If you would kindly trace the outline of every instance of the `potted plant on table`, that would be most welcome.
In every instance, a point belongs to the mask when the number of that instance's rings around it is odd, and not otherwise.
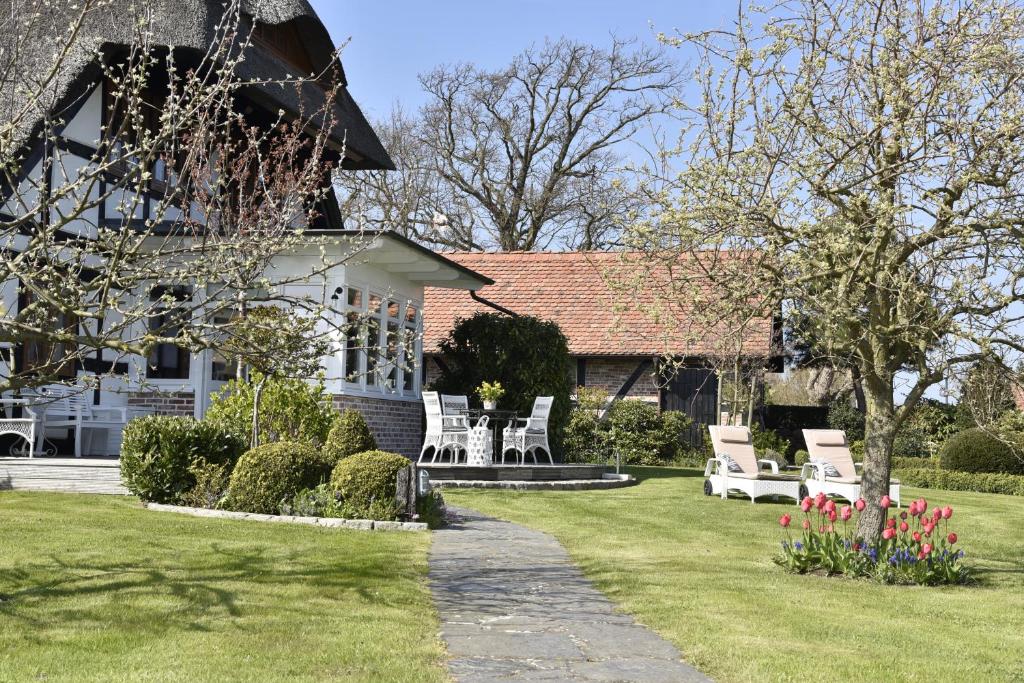
[[[505,391],[500,382],[495,382],[491,383],[484,381],[476,391],[482,401],[485,410],[492,410],[496,409],[497,401],[504,396]]]

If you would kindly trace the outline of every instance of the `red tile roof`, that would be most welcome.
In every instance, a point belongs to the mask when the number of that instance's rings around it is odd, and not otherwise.
[[[585,356],[648,356],[668,353],[691,356],[700,356],[720,352],[727,325],[714,323],[705,315],[692,315],[696,306],[702,311],[713,309],[710,283],[700,285],[703,301],[697,304],[682,297],[672,303],[672,314],[663,317],[679,324],[672,327],[657,323],[657,305],[649,283],[658,276],[647,274],[636,281],[645,283],[626,294],[611,284],[633,278],[640,271],[619,254],[606,252],[507,252],[498,253],[456,252],[443,255],[496,281],[477,291],[480,296],[515,312],[557,322],[568,339],[571,354]],[[428,287],[425,291],[424,314],[424,351],[433,353],[457,320],[481,311],[490,312],[495,310],[471,299],[469,291]],[[743,355],[769,356],[771,336],[771,320],[758,319],[746,326],[743,343]]]

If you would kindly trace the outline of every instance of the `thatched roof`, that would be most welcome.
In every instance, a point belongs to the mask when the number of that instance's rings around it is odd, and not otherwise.
[[[76,13],[65,0],[16,0],[17,11],[34,10],[42,16],[33,24],[31,40],[19,41],[15,36],[26,29],[10,19],[16,12],[0,14],[0,116],[9,121],[24,105],[25,93],[31,85],[49,79],[36,115],[19,125],[13,143],[17,146],[27,143],[37,130],[47,110],[57,117],[83,96],[88,85],[99,77],[96,50],[109,54],[134,43],[134,17],[129,0],[115,0],[90,12],[81,33],[65,59],[55,66],[54,54]],[[224,13],[223,0],[151,0],[140,5],[151,10],[154,45],[174,48],[177,53],[203,54],[215,39],[216,28]],[[329,34],[307,0],[242,0],[245,29],[251,28],[253,20],[271,26],[293,21],[317,73],[331,66],[334,47]],[[348,151],[345,168],[394,168],[390,158],[348,91],[341,63],[334,63],[343,83],[334,102],[337,124],[332,132],[332,140],[339,145],[344,141]],[[325,93],[317,86],[309,82],[299,94],[293,86],[261,85],[249,94],[255,99],[265,101],[272,111],[281,108],[296,114],[300,109],[300,102],[305,99],[307,112],[319,107]],[[296,74],[296,67],[287,64],[274,52],[253,43],[240,66],[238,76],[243,79],[279,79]],[[3,74],[4,67],[13,62],[18,67]],[[12,54],[18,45],[25,46],[21,54]]]

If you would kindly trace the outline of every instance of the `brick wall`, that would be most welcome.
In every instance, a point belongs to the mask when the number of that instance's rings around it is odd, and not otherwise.
[[[189,392],[162,392],[154,390],[150,391],[131,393],[128,398],[128,409],[138,409],[159,414],[189,416],[194,416],[195,402],[194,394]]]
[[[610,397],[616,395],[619,390],[625,383],[645,358],[611,358],[589,357],[586,360],[585,383],[587,387],[598,388],[608,393]],[[638,378],[624,398],[640,399],[659,405],[659,391],[652,371],[653,363],[648,370]]]
[[[422,421],[423,417],[422,401],[391,400],[345,395],[334,395],[333,400],[334,405],[339,411],[351,408],[359,411],[364,417],[377,442],[380,449],[398,453],[410,458],[418,458],[423,439]]]

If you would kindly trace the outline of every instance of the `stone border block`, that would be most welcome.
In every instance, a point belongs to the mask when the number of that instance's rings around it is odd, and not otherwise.
[[[198,517],[280,523],[302,524],[330,528],[339,528],[369,531],[428,531],[426,523],[410,522],[380,521],[361,519],[354,520],[346,519],[262,514],[210,509],[154,503],[143,503],[144,507],[151,510],[184,514]]]

